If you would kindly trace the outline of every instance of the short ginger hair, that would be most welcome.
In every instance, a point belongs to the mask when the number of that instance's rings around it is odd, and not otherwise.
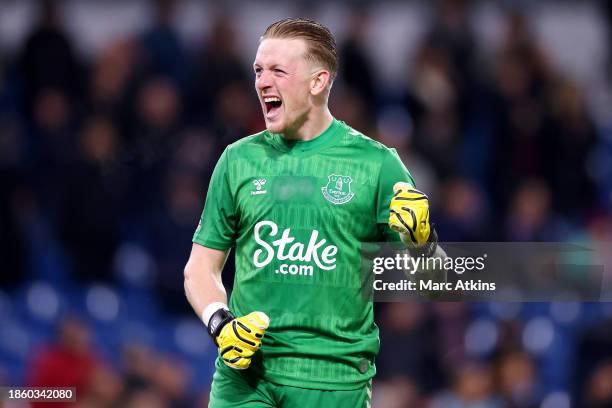
[[[313,62],[321,63],[325,68],[329,70],[331,82],[335,79],[339,66],[337,47],[334,37],[330,30],[325,26],[313,20],[300,18],[288,18],[276,22],[268,26],[260,40],[275,38],[298,39],[303,39],[307,45],[307,49],[305,58]]]

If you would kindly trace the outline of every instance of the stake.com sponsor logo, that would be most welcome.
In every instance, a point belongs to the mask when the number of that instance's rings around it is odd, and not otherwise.
[[[263,268],[272,262],[275,258],[280,261],[290,261],[313,262],[319,268],[323,270],[332,270],[336,268],[336,256],[338,252],[337,246],[333,245],[325,245],[327,241],[323,238],[319,239],[319,230],[313,230],[307,244],[297,241],[295,237],[291,236],[291,229],[287,228],[282,231],[279,238],[270,243],[264,239],[265,230],[267,230],[266,238],[272,238],[276,237],[279,231],[277,224],[271,221],[264,220],[257,223],[254,228],[254,238],[256,242],[260,247],[254,251],[253,258],[253,264],[258,268]],[[284,274],[312,276],[314,269],[313,265],[299,265],[284,263],[274,272]]]

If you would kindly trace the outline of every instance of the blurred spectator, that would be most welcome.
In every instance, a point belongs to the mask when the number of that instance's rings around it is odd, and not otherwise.
[[[501,356],[498,360],[497,367],[497,378],[499,391],[508,408],[535,408],[539,406],[539,387],[535,363],[525,352],[511,352]]]
[[[245,136],[261,131],[263,126],[261,112],[252,91],[242,83],[237,81],[232,81],[225,86],[219,89],[215,106],[213,110],[212,130],[221,148]]]
[[[350,87],[344,87],[339,84],[330,95],[330,109],[336,118],[349,124],[356,129],[374,139],[378,139],[377,131],[372,117],[368,111],[368,102],[358,91]]]
[[[162,190],[162,181],[171,157],[178,142],[178,136],[181,130],[182,103],[177,86],[169,77],[155,77],[146,80],[138,92],[136,102],[136,111],[130,128],[128,144],[128,165],[133,173],[133,180],[129,202],[129,209],[132,216],[136,216],[153,207],[151,205],[160,199]]]
[[[177,83],[181,83],[184,76],[185,66],[183,46],[177,33],[173,26],[173,20],[176,4],[176,0],[155,0],[152,2],[153,8],[153,25],[142,34],[143,52],[143,57],[141,73],[147,76],[151,75],[158,76],[166,76],[171,78]]]
[[[125,408],[168,408],[172,407],[160,394],[159,392],[154,389],[147,389],[138,391],[130,395],[125,402]]]
[[[370,57],[364,45],[368,33],[369,17],[369,10],[364,7],[352,10],[348,20],[348,27],[343,42],[339,45],[340,71],[338,75],[339,80],[347,87],[353,90],[365,103],[367,108],[365,113],[371,116],[375,113],[378,107],[378,90],[375,85],[375,74]]]
[[[468,321],[468,309],[466,303],[458,302],[437,302],[432,305],[435,317],[436,333],[436,346],[439,351],[439,357],[441,366],[441,370],[447,377],[450,373],[454,373],[466,360],[464,344],[464,335]],[[441,383],[446,383],[446,377]]]
[[[590,375],[587,379],[585,387],[584,408],[604,408],[612,406],[612,363],[609,361],[598,366]]]
[[[122,351],[122,369],[124,376],[125,390],[127,395],[146,388],[150,387],[150,377],[155,368],[153,351],[149,347],[139,344],[126,344]]]
[[[475,42],[468,22],[469,2],[461,0],[447,0],[440,3],[438,12],[432,26],[414,60],[408,82],[408,88],[403,97],[404,102],[414,118],[414,148],[431,162],[441,178],[461,174],[458,151],[464,138],[464,134],[478,96],[476,85],[472,71],[475,64]]]
[[[36,99],[44,88],[55,88],[71,99],[81,94],[81,69],[70,38],[65,33],[61,26],[57,0],[44,0],[39,3],[39,20],[37,24],[27,37],[22,53],[19,59],[19,71],[23,85],[24,93],[25,112],[30,114]]]
[[[184,130],[180,136],[172,158],[172,168],[178,170],[184,170],[195,174],[200,175],[200,182],[207,184],[213,170],[220,149],[223,148],[215,139],[211,133],[207,128],[192,127]]]
[[[182,112],[182,104],[179,91],[175,83],[171,78],[160,76],[158,77],[152,77],[145,82],[138,93],[137,106],[137,121],[142,130],[161,133],[170,133],[179,126]]]
[[[168,402],[169,406],[176,408],[188,408],[193,406],[190,393],[188,389],[189,379],[189,374],[183,365],[176,360],[165,356],[158,359],[156,363],[156,368],[153,374],[153,382],[160,395]]]
[[[162,200],[156,211],[149,218],[151,233],[151,251],[157,262],[158,268],[156,287],[166,309],[170,311],[188,313],[190,308],[185,298],[183,282],[176,277],[181,275],[186,257],[188,257],[191,246],[191,237],[196,227],[202,208],[200,183],[196,175],[185,172],[170,173],[166,176]]]
[[[495,121],[495,131],[496,137],[490,162],[491,188],[493,195],[493,201],[497,208],[502,208],[509,199],[511,192],[527,179],[536,176],[541,177],[555,171],[551,167],[550,159],[553,147],[547,135],[555,135],[552,121],[548,120],[547,107],[547,94],[554,82],[554,74],[543,51],[539,48],[530,31],[525,17],[516,11],[507,15],[507,28],[505,42],[494,65],[494,86],[493,117]]]
[[[494,388],[491,370],[488,366],[475,363],[469,363],[460,368],[456,374],[451,391],[443,393],[432,402],[432,408],[492,408],[505,407],[505,405],[495,393]]]
[[[233,19],[229,16],[221,15],[214,19],[212,28],[206,41],[194,58],[193,69],[190,75],[189,104],[191,108],[190,117],[198,123],[203,124],[214,116],[216,109],[216,103],[222,90],[233,83],[242,89],[253,90],[251,68],[245,65],[239,53],[236,42],[235,28],[233,24]],[[251,91],[253,100],[255,101],[255,94]]]
[[[191,394],[188,388],[190,378],[188,370],[176,360],[167,356],[157,354],[147,347],[142,345],[132,344],[124,348],[123,359],[124,382],[126,386],[124,396],[125,406],[139,406],[145,400],[151,400],[160,405],[180,408],[193,406]]]
[[[372,395],[372,406],[378,408],[398,408],[402,407],[419,408],[425,407],[424,402],[418,390],[418,387],[412,379],[405,376],[398,375],[387,380],[375,380]]]
[[[135,40],[128,38],[121,38],[113,42],[98,55],[91,70],[89,81],[89,110],[94,113],[108,115],[116,121],[121,130],[127,129],[130,119],[128,115],[131,111],[130,106],[132,94],[135,90],[136,61],[140,51],[138,44]]]
[[[595,197],[595,187],[591,178],[588,174],[588,160],[596,140],[594,125],[586,110],[586,105],[578,87],[567,79],[559,79],[550,90],[549,100],[550,124],[548,131],[546,145],[547,151],[543,158],[546,165],[542,173],[550,186],[555,210],[579,220],[583,220],[592,211]]]
[[[484,241],[492,235],[489,230],[490,222],[489,212],[483,194],[475,184],[466,179],[454,178],[443,184],[436,201],[438,209],[435,210],[436,228],[439,235],[443,237],[446,242],[478,241]]]
[[[443,0],[439,4],[431,30],[426,37],[427,44],[447,55],[452,66],[451,78],[457,93],[458,103],[457,107],[461,121],[460,126],[461,130],[465,130],[464,126],[473,106],[474,100],[477,96],[475,68],[476,62],[476,43],[470,22],[471,3],[466,0]]]
[[[108,117],[90,117],[85,122],[81,131],[79,143],[79,155],[66,171],[62,181],[64,188],[64,196],[59,212],[60,219],[58,229],[61,238],[73,262],[74,275],[77,279],[98,280],[108,280],[112,275],[112,259],[119,241],[119,231],[124,202],[129,184],[130,172],[120,160],[120,151],[121,147],[118,132]]]
[[[54,227],[57,222],[57,215],[65,195],[63,180],[78,153],[74,137],[75,115],[72,103],[68,95],[61,88],[43,88],[35,97],[34,103],[33,122],[29,130],[30,153],[26,159],[28,183],[32,188],[43,214],[47,217]]]
[[[385,304],[386,308],[380,325],[381,351],[377,359],[377,363],[380,379],[384,380],[398,376],[407,376],[412,378],[419,392],[428,393],[443,385],[445,380],[440,369],[439,353],[436,348],[436,341],[437,335],[434,329],[432,321],[429,317],[424,305],[416,302],[410,303],[391,303]],[[398,350],[410,350],[410,352],[398,353]]]
[[[461,117],[458,110],[459,98],[458,91],[452,77],[452,68],[449,51],[443,48],[439,48],[429,43],[425,43],[418,53],[410,77],[410,88],[404,97],[404,102],[414,119],[414,148],[433,164],[439,177],[443,178],[457,172],[457,158],[455,154],[459,146],[460,126]]]
[[[103,367],[104,363],[97,355],[91,345],[89,328],[80,320],[74,317],[69,317],[59,322],[57,337],[55,342],[46,346],[35,354],[29,364],[29,377],[28,386],[37,387],[75,387],[77,396],[85,395],[93,385],[97,377],[97,370]],[[32,407],[67,407],[73,405],[70,403],[33,403]]]
[[[77,398],[79,408],[114,408],[118,405],[123,387],[122,378],[107,367],[98,367],[93,374],[90,384],[85,393]]]
[[[496,350],[497,355],[511,355],[522,349],[523,343],[522,335],[523,329],[523,325],[520,319],[509,317],[499,322],[499,332]]]
[[[551,202],[550,191],[547,185],[539,180],[528,180],[517,190],[511,200],[505,225],[504,239],[510,241],[553,241],[565,236],[564,231],[564,227],[558,221],[551,208]]]

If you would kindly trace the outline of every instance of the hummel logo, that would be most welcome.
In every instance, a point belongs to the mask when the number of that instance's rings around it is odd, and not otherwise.
[[[251,191],[251,194],[254,195],[266,194],[268,192],[265,190],[263,190],[263,186],[266,184],[267,180],[262,178],[263,179],[257,179],[253,180],[253,183],[255,187],[255,191]]]

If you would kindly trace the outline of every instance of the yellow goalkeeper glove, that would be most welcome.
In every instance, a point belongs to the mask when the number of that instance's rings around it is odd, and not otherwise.
[[[430,256],[435,252],[437,244],[437,235],[434,228],[430,225],[429,216],[429,205],[427,195],[417,190],[409,184],[404,182],[398,182],[393,186],[394,196],[390,205],[390,211],[389,224],[390,228],[398,232],[403,242],[409,247],[410,251],[413,255],[421,255]]]
[[[226,365],[232,368],[242,370],[248,368],[251,362],[251,358],[256,351],[261,347],[261,341],[269,324],[269,318],[265,313],[256,311],[242,317],[236,318],[227,309],[219,309],[212,315],[208,324],[208,331],[218,347],[221,357]]]

